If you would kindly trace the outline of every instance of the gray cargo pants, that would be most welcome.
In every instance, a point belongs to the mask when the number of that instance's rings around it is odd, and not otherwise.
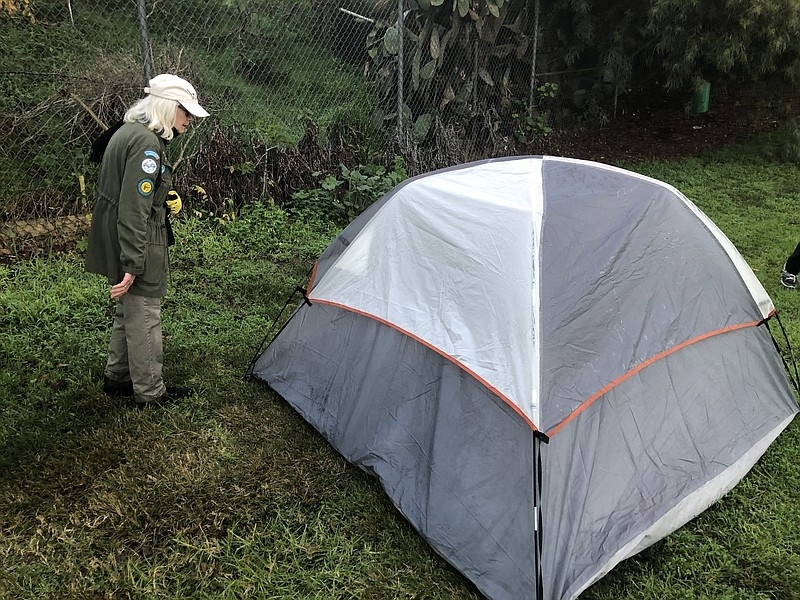
[[[162,375],[163,363],[163,345],[160,313],[161,299],[134,295],[127,293],[117,300],[108,353],[105,375],[110,379],[116,381],[132,381],[135,401],[144,402],[156,399],[163,395],[166,390]]]

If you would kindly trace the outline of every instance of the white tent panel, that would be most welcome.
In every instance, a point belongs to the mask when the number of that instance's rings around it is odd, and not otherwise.
[[[386,204],[313,287],[309,299],[328,302],[374,316],[415,337],[468,369],[518,408],[535,426],[538,422],[538,359],[536,325],[538,294],[535,284],[535,257],[542,216],[541,159],[534,159],[480,164],[470,169],[446,172],[437,177],[420,178],[401,188],[391,202]]]

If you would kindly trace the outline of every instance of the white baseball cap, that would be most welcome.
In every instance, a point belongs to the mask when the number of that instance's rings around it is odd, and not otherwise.
[[[149,80],[149,86],[144,88],[144,92],[159,98],[174,100],[176,101],[195,117],[207,117],[211,115],[198,103],[195,89],[189,82],[175,75],[169,74],[161,74]]]

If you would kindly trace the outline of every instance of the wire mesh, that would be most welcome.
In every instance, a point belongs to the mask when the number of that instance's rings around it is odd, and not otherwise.
[[[559,89],[567,89],[556,31],[544,16],[536,29],[538,0],[433,1],[425,0],[132,0],[19,0],[2,5],[19,9],[0,11],[0,39],[7,51],[0,59],[0,171],[4,180],[0,192],[4,218],[79,215],[91,210],[96,167],[87,161],[92,140],[121,117],[127,107],[140,97],[149,76],[168,71],[190,80],[212,116],[170,146],[179,186],[190,203],[214,213],[231,202],[276,196],[280,177],[274,158],[281,149],[298,146],[311,129],[323,138],[333,131],[341,144],[386,146],[386,155],[401,152],[408,161],[410,174],[468,160],[517,152],[517,144],[544,134],[575,107]]]

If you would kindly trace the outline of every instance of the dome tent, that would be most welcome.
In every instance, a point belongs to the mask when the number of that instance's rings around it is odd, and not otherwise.
[[[732,488],[756,462],[799,410],[783,365],[765,323],[775,310],[764,288],[726,236],[683,194],[663,182],[599,163],[550,157],[517,157],[477,162],[432,172],[403,182],[352,222],[318,258],[305,299],[275,338],[254,360],[248,372],[274,389],[351,462],[375,475],[394,504],[434,549],[493,600],[528,598],[559,600],[574,598],[619,563],[688,522]]]

